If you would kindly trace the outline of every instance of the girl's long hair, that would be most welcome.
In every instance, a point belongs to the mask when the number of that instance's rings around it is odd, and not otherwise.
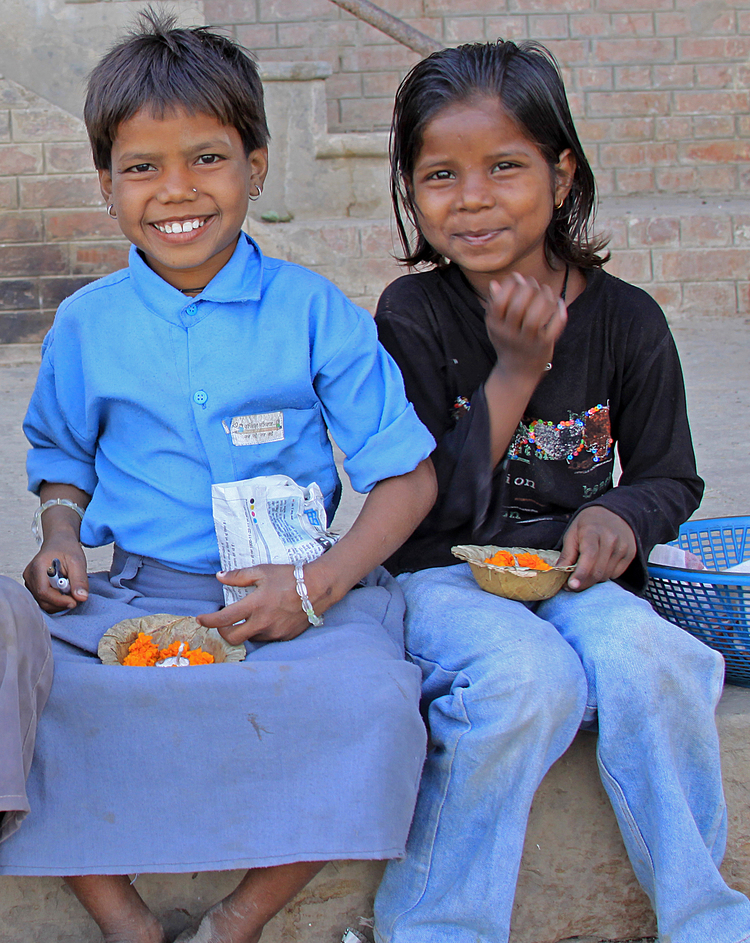
[[[551,176],[562,152],[570,148],[576,160],[576,169],[570,191],[560,208],[555,208],[546,235],[545,249],[549,264],[559,261],[585,269],[603,266],[610,254],[600,254],[607,244],[607,237],[593,237],[592,226],[596,200],[595,180],[575,129],[557,62],[546,48],[535,42],[499,41],[495,43],[463,45],[438,51],[416,64],[402,82],[397,92],[390,141],[391,192],[399,236],[404,250],[400,261],[410,266],[422,263],[443,264],[444,259],[426,240],[419,229],[417,209],[413,197],[413,170],[422,145],[424,128],[446,106],[485,96],[495,97],[531,141],[535,143],[550,167]]]

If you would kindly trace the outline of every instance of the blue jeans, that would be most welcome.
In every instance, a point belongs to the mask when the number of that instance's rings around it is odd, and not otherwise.
[[[658,617],[648,603],[612,583],[599,584],[577,595],[566,591],[533,607],[493,596],[477,588],[467,565],[427,570],[400,579],[407,598],[406,647],[423,674],[423,695],[431,739],[405,860],[389,862],[374,905],[377,943],[501,943],[508,940],[510,918],[530,805],[536,789],[552,763],[566,751],[580,726],[598,726],[597,762],[635,872],[655,908],[661,940],[671,943],[737,943],[750,940],[750,901],[727,886],[717,870],[725,849],[727,818],[721,782],[719,748],[714,713],[722,688],[722,658],[690,635]]]

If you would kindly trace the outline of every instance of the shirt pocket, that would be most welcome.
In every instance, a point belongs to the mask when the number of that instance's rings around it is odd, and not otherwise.
[[[320,405],[316,403],[305,407],[286,407],[259,410],[250,405],[240,413],[223,418],[222,423],[236,480],[266,475],[284,474],[306,487],[313,481],[317,481],[327,502],[335,491],[338,481],[333,455]]]

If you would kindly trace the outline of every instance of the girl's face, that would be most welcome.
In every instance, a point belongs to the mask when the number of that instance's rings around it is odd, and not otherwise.
[[[143,252],[150,267],[173,286],[181,290],[205,287],[232,256],[248,207],[248,195],[264,182],[267,169],[267,151],[263,147],[246,156],[240,136],[234,127],[221,124],[214,116],[177,109],[158,119],[145,109],[120,124],[112,149],[112,170],[99,172],[101,191],[107,203],[113,203],[119,226],[126,237]]]
[[[514,271],[547,284],[553,273],[545,257],[545,234],[555,207],[568,194],[575,170],[575,161],[569,149],[560,154],[558,165],[552,169],[535,143],[528,139],[515,120],[510,117],[496,98],[486,96],[446,106],[426,125],[421,149],[414,166],[411,189],[420,231],[434,249],[458,265],[479,294],[486,298],[491,280],[499,280]]]

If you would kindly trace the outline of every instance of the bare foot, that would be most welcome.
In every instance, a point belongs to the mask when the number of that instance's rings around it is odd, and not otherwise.
[[[222,901],[207,911],[202,918],[197,928],[189,929],[179,935],[173,943],[257,943],[261,937],[262,930],[253,931],[248,925],[247,914],[238,913],[228,901]]]
[[[148,908],[126,875],[89,875],[85,876],[72,876],[65,879],[68,885],[96,922],[102,933],[105,943],[166,943],[166,937],[161,923]]]

